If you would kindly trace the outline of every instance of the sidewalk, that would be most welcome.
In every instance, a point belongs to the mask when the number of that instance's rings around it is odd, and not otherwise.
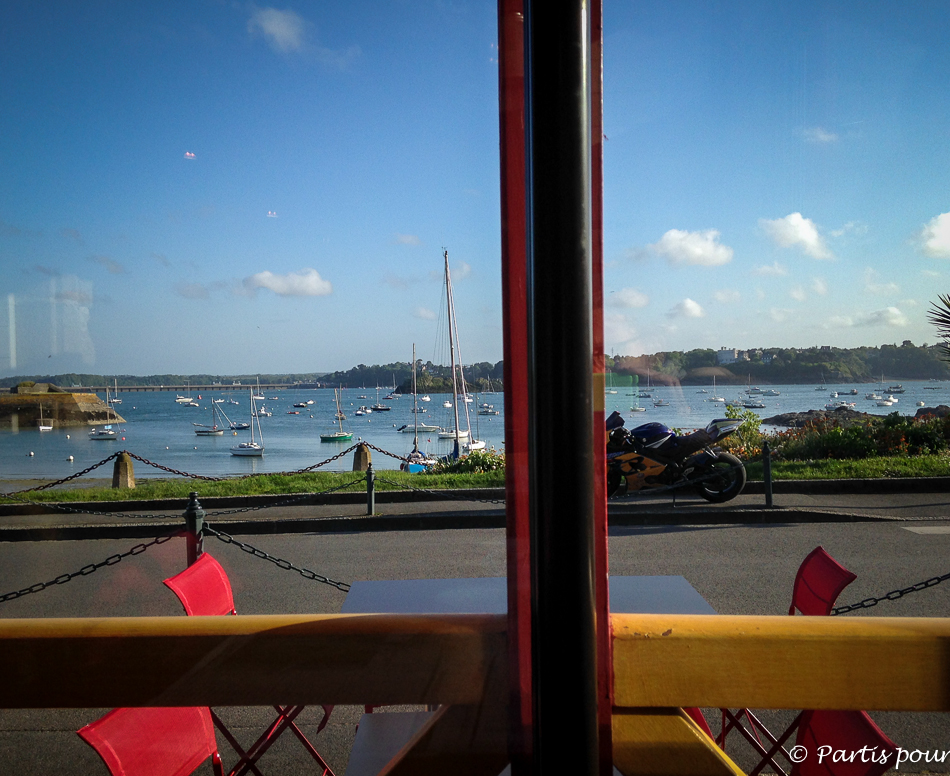
[[[766,507],[763,482],[750,482],[741,496],[724,504],[711,504],[688,491],[612,499],[608,506],[610,526],[646,525],[886,521],[950,519],[950,477],[900,480],[775,482],[772,507]],[[450,499],[437,494],[388,491],[377,492],[374,515],[367,515],[366,494],[334,494],[330,496],[275,496],[202,499],[208,523],[226,532],[243,534],[497,528],[505,527],[504,492],[500,489],[472,491],[454,491]],[[181,499],[155,502],[94,503],[63,505],[56,509],[48,507],[0,507],[0,541],[31,541],[57,539],[149,537],[184,526],[182,516],[187,502]],[[271,505],[297,498],[296,503],[284,506]]]

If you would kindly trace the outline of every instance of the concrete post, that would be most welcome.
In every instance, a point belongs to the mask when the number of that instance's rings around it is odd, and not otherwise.
[[[113,489],[134,489],[136,486],[134,472],[133,460],[127,452],[121,452],[114,461],[113,478],[112,485]]]
[[[371,452],[368,446],[364,443],[359,443],[354,453],[352,471],[366,471],[371,465]]]

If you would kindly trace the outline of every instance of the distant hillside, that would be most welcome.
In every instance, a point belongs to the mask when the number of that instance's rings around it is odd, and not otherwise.
[[[727,364],[717,364],[717,351],[710,349],[666,352],[637,356],[607,357],[608,381],[616,385],[631,384],[635,376],[642,385],[649,379],[656,383],[711,384],[713,375],[721,384],[744,384],[750,381],[757,384],[838,384],[890,382],[905,380],[950,380],[950,364],[942,360],[945,354],[940,345],[916,346],[908,340],[901,344],[849,349],[822,347],[800,349],[766,348],[747,351],[749,359]],[[394,383],[401,392],[411,391],[411,362],[395,362],[389,364],[368,366],[362,363],[348,370],[328,373],[296,373],[248,375],[170,374],[144,376],[80,374],[48,375],[25,375],[0,379],[0,388],[10,388],[23,381],[55,383],[67,390],[74,386],[106,386],[117,380],[119,385],[210,385],[216,383],[228,385],[237,381],[249,386],[259,378],[262,384],[320,383],[327,386],[382,388],[392,389]],[[503,360],[496,363],[482,362],[465,366],[465,377],[473,391],[502,390]],[[451,371],[449,367],[419,360],[416,366],[419,393],[437,393],[451,391]]]
[[[946,353],[940,345],[915,346],[908,340],[900,345],[887,345],[849,349],[822,347],[799,349],[770,348],[748,351],[749,359],[726,364],[717,364],[717,351],[704,349],[682,352],[664,352],[636,357],[620,356],[612,358],[611,371],[620,376],[638,376],[642,383],[649,377],[656,383],[709,384],[715,374],[717,383],[736,384],[751,382],[757,384],[876,383],[882,381],[950,379],[950,364],[942,360]]]

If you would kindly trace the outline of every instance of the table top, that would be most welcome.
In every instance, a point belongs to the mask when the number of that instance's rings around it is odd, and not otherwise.
[[[388,580],[354,581],[342,607],[342,613],[476,613],[503,614],[507,612],[507,579],[503,577],[478,578]],[[716,614],[715,609],[681,576],[610,576],[609,581],[611,611],[618,613],[657,613]]]

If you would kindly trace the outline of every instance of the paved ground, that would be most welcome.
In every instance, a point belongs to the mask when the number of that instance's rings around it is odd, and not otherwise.
[[[805,555],[819,543],[859,576],[842,596],[841,604],[864,599],[950,571],[950,495],[927,493],[860,496],[782,495],[762,523],[761,496],[744,496],[736,503],[711,509],[700,502],[682,503],[674,509],[662,503],[611,506],[610,571],[617,574],[682,574],[721,613],[785,614],[796,568]],[[505,571],[504,530],[489,527],[457,528],[450,530],[360,530],[362,523],[318,533],[305,525],[316,518],[360,520],[360,508],[307,508],[268,511],[253,518],[271,529],[292,528],[300,532],[241,536],[268,552],[341,580],[429,577],[502,576]],[[0,617],[110,616],[180,614],[179,604],[160,582],[183,567],[184,543],[177,539],[93,575],[0,605]],[[99,715],[99,710],[0,711],[0,754],[6,772],[22,774],[104,774],[103,767],[72,731]],[[94,517],[69,518],[89,538],[54,541],[2,541],[42,519],[33,516],[18,529],[13,518],[0,518],[0,593],[21,588],[129,549],[135,538],[94,538],[102,529]],[[207,546],[230,573],[239,613],[337,612],[345,594],[308,580],[212,539]],[[899,745],[923,750],[950,749],[950,718],[943,714],[875,714],[874,717]],[[393,528],[412,517],[421,525],[462,525],[467,521],[496,520],[503,514],[496,505],[435,503],[425,506],[379,505],[379,511],[393,518]],[[950,582],[849,616],[950,616]],[[337,771],[343,773],[359,710],[339,706],[316,743]],[[297,743],[288,737],[262,761],[263,773],[308,773],[308,761]],[[241,737],[252,738],[268,721],[266,709],[229,709],[224,711]],[[308,709],[306,724],[312,732],[320,718],[319,710]],[[734,750],[739,762],[749,768],[751,761],[737,741]],[[146,522],[100,518],[107,525]],[[778,728],[785,714],[774,714],[768,718]],[[630,525],[650,515],[650,525]]]

